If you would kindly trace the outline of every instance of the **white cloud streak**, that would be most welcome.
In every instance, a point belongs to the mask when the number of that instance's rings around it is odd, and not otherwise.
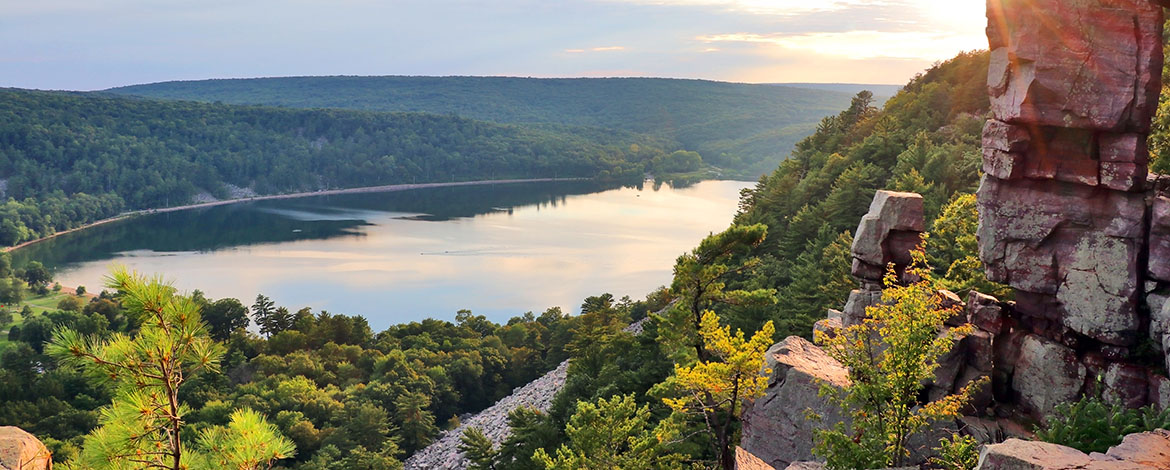
[[[950,33],[909,31],[905,32],[849,31],[837,33],[826,32],[795,34],[773,34],[739,33],[698,36],[697,40],[707,43],[744,43],[755,44],[793,51],[807,51],[818,55],[857,59],[883,58],[937,60],[948,58],[960,51],[987,48],[986,39],[980,36],[958,35]]]

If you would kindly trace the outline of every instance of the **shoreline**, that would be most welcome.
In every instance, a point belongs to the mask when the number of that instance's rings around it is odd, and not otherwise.
[[[4,247],[0,252],[7,253],[66,234],[137,216],[173,212],[248,202],[346,194],[351,194],[401,191],[430,188],[445,187],[546,182],[583,181],[591,179],[580,177],[578,178],[544,178],[522,179],[484,180],[455,182],[415,183],[373,186],[258,196],[191,204],[155,209],[146,209],[127,212],[109,218],[103,219],[36,239],[27,241],[11,247]]]

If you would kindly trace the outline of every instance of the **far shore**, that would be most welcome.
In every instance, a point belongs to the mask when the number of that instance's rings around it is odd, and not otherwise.
[[[316,196],[362,193],[388,192],[441,187],[485,185],[543,182],[578,181],[588,180],[590,178],[537,178],[533,179],[513,179],[426,183],[399,184],[315,191],[220,200],[216,201],[163,208],[132,211],[36,239],[27,241],[17,245],[0,249],[0,252],[9,252],[62,235],[129,218],[133,216],[163,213],[255,201],[298,198]]]

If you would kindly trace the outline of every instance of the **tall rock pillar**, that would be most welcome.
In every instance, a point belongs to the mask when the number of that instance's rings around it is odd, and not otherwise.
[[[1073,348],[1084,349],[1084,343],[1096,344],[1110,356],[1125,356],[1126,348],[1135,344],[1146,326],[1143,310],[1149,219],[1146,200],[1148,152],[1145,144],[1161,87],[1163,10],[1159,3],[1151,0],[988,0],[988,32],[991,54],[988,82],[992,114],[983,131],[983,167],[985,175],[978,193],[980,254],[990,279],[1017,289],[1017,310],[1027,318],[1031,332]]]

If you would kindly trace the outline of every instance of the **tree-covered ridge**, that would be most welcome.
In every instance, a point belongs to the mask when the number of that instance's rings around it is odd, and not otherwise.
[[[202,191],[221,198],[227,196],[229,185],[270,193],[402,183],[529,177],[639,177],[648,169],[695,165],[691,153],[668,153],[664,144],[650,137],[617,131],[537,129],[478,121],[459,117],[414,113],[383,113],[337,110],[298,110],[5,89],[0,91],[0,197],[9,201],[0,206],[0,245],[10,245],[112,215],[122,210],[180,205]]]
[[[980,169],[980,135],[988,103],[986,84],[988,57],[986,52],[964,53],[915,77],[880,110],[872,105],[872,96],[864,92],[855,97],[849,109],[821,121],[816,133],[798,143],[792,157],[742,195],[740,211],[735,220],[740,224],[766,224],[769,233],[757,251],[761,261],[757,274],[738,279],[747,288],[776,288],[782,301],[771,307],[733,309],[727,316],[736,325],[752,330],[768,320],[776,320],[778,334],[810,336],[813,321],[824,317],[826,308],[840,308],[855,283],[849,274],[851,234],[878,188],[917,192],[924,195],[929,227],[934,228],[935,220],[952,199],[958,205],[947,212],[946,233],[936,233],[931,246],[946,247],[962,243],[973,225],[959,222],[975,220],[974,207],[954,198],[976,191]],[[946,276],[952,265],[934,266],[941,277],[979,282],[980,277],[969,275],[961,262],[953,276]],[[955,262],[949,255],[931,252],[932,258]],[[970,207],[970,213],[960,213],[959,207]],[[956,289],[971,288],[957,284]]]
[[[399,111],[439,113],[505,123],[546,123],[625,130],[663,138],[700,153],[705,161],[753,177],[770,170],[789,154],[793,144],[814,130],[821,117],[838,112],[849,104],[849,94],[834,91],[708,81],[650,78],[603,78],[543,79],[500,77],[420,77],[390,76],[370,77],[338,76],[210,80],[169,82],[113,88],[107,92],[159,98],[303,108],[340,108],[376,111]]]

